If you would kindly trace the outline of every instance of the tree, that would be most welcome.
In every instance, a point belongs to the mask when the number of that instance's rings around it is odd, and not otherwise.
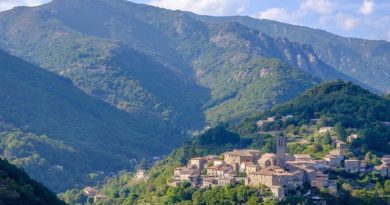
[[[390,180],[386,180],[384,186],[384,190],[386,194],[390,194]]]
[[[294,136],[296,134],[295,127],[294,125],[289,125],[286,129],[286,131],[285,131],[288,137],[289,136]]]
[[[338,139],[345,142],[347,140],[348,134],[345,128],[346,127],[343,127],[341,123],[337,123],[334,128],[335,131],[338,137]]]
[[[218,145],[225,145],[229,143],[233,144],[237,144],[240,140],[240,136],[237,134],[226,130],[224,126],[220,125],[217,126],[208,130],[199,136],[199,143],[202,145],[213,145],[211,144]]]
[[[332,139],[329,133],[327,132],[325,135],[320,137],[319,142],[320,144],[324,145],[328,145],[332,144]]]

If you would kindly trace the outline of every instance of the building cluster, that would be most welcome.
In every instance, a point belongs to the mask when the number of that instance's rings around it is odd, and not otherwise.
[[[287,190],[302,187],[304,183],[310,184],[314,187],[321,189],[328,189],[330,193],[337,193],[336,181],[329,178],[325,171],[332,167],[337,167],[340,165],[332,161],[335,165],[330,165],[326,159],[322,160],[314,160],[308,155],[295,155],[293,156],[286,154],[286,139],[281,135],[277,140],[277,144],[276,153],[267,153],[263,154],[257,150],[235,150],[224,153],[220,156],[212,155],[194,158],[189,161],[187,166],[176,168],[174,174],[172,185],[175,186],[184,181],[190,182],[195,187],[203,187],[224,186],[236,183],[240,181],[244,181],[246,185],[255,186],[263,185],[269,187],[275,197],[283,197]],[[333,160],[333,155],[329,158]],[[342,155],[337,157],[341,159]]]
[[[342,141],[336,140],[333,143],[334,149],[328,154],[321,159],[317,160],[312,159],[311,155],[299,154],[291,155],[286,153],[286,140],[284,136],[278,136],[276,143],[276,153],[262,153],[257,150],[235,150],[223,153],[221,156],[211,155],[191,159],[186,167],[180,167],[175,169],[172,185],[175,186],[185,181],[189,182],[195,187],[203,187],[224,186],[242,181],[247,185],[254,186],[267,186],[271,190],[275,197],[282,198],[288,190],[296,190],[306,184],[310,184],[312,188],[325,189],[331,194],[337,194],[337,181],[329,179],[328,171],[334,169],[343,169],[348,172],[353,173],[363,173],[367,171],[366,164],[363,160],[355,159],[344,159],[348,150],[348,145]],[[390,155],[387,155],[382,158],[382,164],[373,168],[383,176],[390,176]],[[324,127],[319,130],[320,133],[332,132],[334,127]],[[356,135],[350,135],[350,141],[359,137]],[[267,119],[268,122],[274,119]]]

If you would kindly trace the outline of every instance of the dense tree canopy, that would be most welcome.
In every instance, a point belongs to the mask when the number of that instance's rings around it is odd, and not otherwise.
[[[202,145],[213,145],[211,144],[220,145],[224,145],[229,143],[232,144],[237,144],[240,140],[240,136],[237,134],[229,131],[224,128],[224,126],[220,125],[219,126],[209,129],[199,136],[199,143]]]
[[[310,119],[319,119],[318,126],[334,126],[336,134],[340,140],[346,141],[348,133],[345,129],[357,129],[363,138],[352,144],[363,153],[372,150],[378,152],[386,153],[389,149],[390,133],[390,127],[385,125],[384,122],[390,122],[390,100],[372,93],[360,87],[349,82],[337,81],[330,81],[319,85],[307,91],[295,99],[277,107],[269,111],[264,112],[253,118],[249,118],[236,127],[240,134],[250,134],[258,131],[255,126],[255,122],[260,119],[264,119],[275,115],[277,120],[286,115],[292,115],[293,117],[285,121],[279,120],[267,124],[260,129],[264,130],[282,130],[291,125],[300,126],[311,123]]]
[[[59,200],[55,194],[51,192],[46,188],[42,185],[29,177],[25,172],[19,169],[15,166],[8,163],[7,161],[0,159],[0,204],[5,205],[15,205],[19,204],[28,205],[65,205],[65,203]]]

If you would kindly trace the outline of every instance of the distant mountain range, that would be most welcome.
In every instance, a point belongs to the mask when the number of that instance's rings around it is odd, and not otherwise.
[[[345,38],[317,30],[270,21],[253,19],[248,17],[217,17],[201,16],[186,12],[168,10],[121,0],[54,0],[50,3],[37,7],[20,7],[0,13],[0,49],[11,54],[0,53],[1,95],[7,100],[0,102],[0,119],[6,128],[2,135],[3,153],[16,162],[36,155],[46,163],[39,160],[21,163],[32,176],[41,180],[55,190],[62,190],[77,183],[84,184],[86,176],[93,171],[115,171],[129,167],[129,160],[166,153],[182,141],[186,131],[201,129],[208,124],[214,125],[223,122],[236,123],[258,111],[266,110],[279,103],[285,102],[324,80],[341,79],[353,82],[377,93],[383,92],[390,89],[388,61],[390,43],[383,41],[373,41]],[[18,143],[17,150],[27,150],[23,146],[28,145],[28,151],[21,154],[16,151],[10,152],[9,142],[3,140],[16,135],[17,140],[26,143]],[[50,173],[50,168],[57,169],[63,166],[65,175],[55,179],[46,178],[38,172]],[[32,138],[36,140],[32,144],[25,142]],[[63,183],[66,177],[70,183]]]
[[[290,41],[311,46],[317,57],[338,71],[376,89],[382,92],[390,91],[390,71],[389,67],[390,59],[390,42],[381,40],[369,40],[354,38],[348,38],[336,35],[322,30],[299,26],[292,25],[264,19],[261,20],[248,17],[221,17],[219,18],[199,16],[194,16],[207,21],[218,22],[236,22],[265,33],[275,38],[287,39]]]

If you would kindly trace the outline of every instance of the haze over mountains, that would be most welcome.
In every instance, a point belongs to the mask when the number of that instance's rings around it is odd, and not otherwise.
[[[1,70],[0,95],[9,100],[0,102],[0,115],[4,125],[5,134],[10,138],[11,133],[18,133],[17,141],[33,140],[28,153],[9,152],[10,147],[1,149],[8,158],[16,160],[26,158],[37,154],[45,163],[30,160],[30,164],[22,163],[34,177],[39,179],[57,191],[61,191],[78,181],[87,182],[83,177],[94,171],[116,171],[129,166],[128,160],[166,153],[184,139],[183,133],[189,130],[201,129],[207,124],[216,124],[220,122],[237,122],[257,111],[270,108],[274,105],[289,100],[323,80],[334,79],[348,80],[376,92],[383,92],[390,89],[389,62],[390,44],[386,42],[344,38],[321,31],[269,21],[252,19],[248,17],[208,17],[180,11],[173,11],[137,4],[122,0],[55,0],[48,4],[33,8],[21,7],[0,13],[0,48],[25,61],[1,52]],[[64,169],[63,178],[48,179],[37,173],[59,167]],[[43,142],[37,142],[41,135],[48,135]],[[61,186],[65,177],[71,183]],[[33,136],[26,137],[30,131]]]

